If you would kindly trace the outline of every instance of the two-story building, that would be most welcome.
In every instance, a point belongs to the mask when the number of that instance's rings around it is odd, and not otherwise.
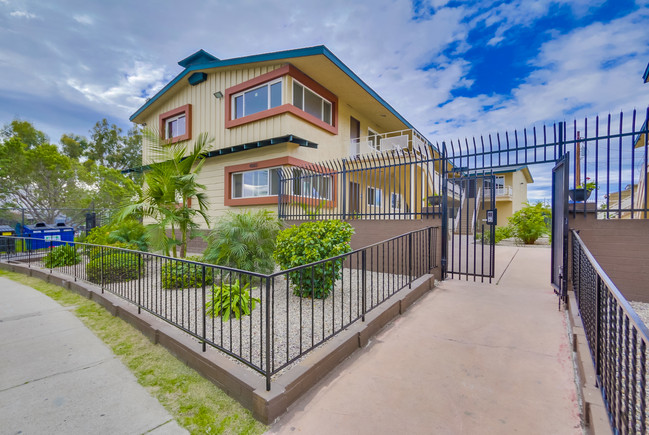
[[[259,208],[277,209],[280,169],[306,167],[309,163],[352,157],[358,154],[430,146],[429,142],[402,116],[324,46],[313,47],[221,60],[202,50],[180,61],[183,71],[132,115],[131,121],[158,131],[162,138],[174,142],[192,140],[197,134],[205,132],[215,140],[201,174],[200,182],[206,185],[210,204],[210,214],[214,219],[228,210]],[[326,202],[327,207],[340,207],[342,189],[350,189],[346,199],[348,210],[352,210],[362,202],[365,208],[387,204],[409,211],[421,206],[421,198],[414,198],[414,192],[410,192],[412,175],[402,176],[397,186],[388,171],[380,177],[370,177],[362,182],[350,179],[349,186],[341,186],[336,177],[307,186],[296,186],[290,194],[296,197],[315,197]],[[143,163],[152,163],[146,140],[143,149]]]

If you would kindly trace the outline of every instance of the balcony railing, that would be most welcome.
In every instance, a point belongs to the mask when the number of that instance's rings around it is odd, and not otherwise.
[[[350,147],[350,156],[354,156],[367,154],[378,153],[395,150],[421,149],[429,142],[415,130],[411,129],[403,130],[365,136],[351,140]]]
[[[513,196],[513,190],[512,186],[503,186],[501,187],[497,187],[495,191],[495,194],[496,198],[512,198]],[[485,195],[486,197],[490,197],[491,193],[491,188],[486,187],[488,188],[485,188]]]

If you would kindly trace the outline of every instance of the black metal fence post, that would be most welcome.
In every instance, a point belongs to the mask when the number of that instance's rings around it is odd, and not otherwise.
[[[362,316],[361,316],[363,323],[365,320],[365,315],[367,310],[366,291],[366,249],[361,252],[361,268],[362,302]]]
[[[598,385],[601,374],[600,360],[601,354],[601,328],[602,324],[601,319],[602,315],[601,306],[601,288],[602,284],[601,280],[598,275],[597,277],[595,300],[596,309],[595,312],[595,344],[595,371]]]
[[[344,220],[347,218],[346,213],[347,206],[346,205],[347,193],[346,195],[347,187],[347,182],[346,180],[347,176],[346,163],[346,159],[343,159],[342,164],[342,187],[341,185],[342,193],[342,219]]]
[[[412,233],[408,233],[408,277],[409,285],[408,283],[409,288],[412,288],[413,266],[412,257],[413,257],[412,244]]]
[[[138,254],[138,303],[137,301],[138,309],[138,314],[141,314],[141,287],[142,273],[141,269],[142,263],[142,258],[141,254]]]
[[[104,292],[104,246],[100,247],[100,262],[101,266],[100,277],[100,283],[102,295]]]
[[[51,274],[53,269],[52,267],[53,263],[52,259],[53,259],[52,253],[53,249],[53,241],[51,238],[49,241],[49,261],[50,265],[49,270],[50,268],[50,274]]]
[[[202,345],[202,349],[204,353],[206,350],[206,321],[207,323],[206,316],[206,267],[204,264],[202,267],[202,316],[203,320],[202,331],[202,339],[203,337]]]
[[[271,278],[267,276],[266,281],[265,301],[266,305],[265,308],[266,320],[265,324],[266,356],[266,366],[265,370],[266,384],[266,390],[270,392],[271,386],[271,350],[270,311],[270,302]]]

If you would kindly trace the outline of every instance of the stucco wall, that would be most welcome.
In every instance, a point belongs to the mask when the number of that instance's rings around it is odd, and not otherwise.
[[[626,298],[632,301],[649,302],[649,248],[649,220],[597,220],[593,212],[581,213],[574,217],[570,213],[569,220],[569,228],[579,230],[579,235],[598,262]]]

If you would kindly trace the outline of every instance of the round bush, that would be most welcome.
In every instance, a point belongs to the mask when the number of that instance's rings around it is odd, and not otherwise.
[[[103,282],[106,283],[126,281],[138,278],[138,256],[129,253],[121,252],[115,252],[103,257],[99,257],[89,262],[86,268],[87,276],[88,280],[95,283],[102,283],[102,262],[103,264]]]
[[[354,229],[349,223],[338,220],[324,220],[326,221],[308,222],[281,231],[277,238],[276,247],[273,256],[282,269],[288,269],[337,256],[351,251],[350,242]],[[335,283],[340,277],[343,263],[342,259],[325,262],[311,268],[295,271],[288,274],[297,295],[322,299],[326,298],[334,287]]]
[[[54,248],[49,254],[44,257],[44,263],[45,267],[50,268],[75,265],[81,261],[81,257],[76,248],[77,247],[66,244]]]
[[[202,266],[178,260],[168,261],[161,267],[161,285],[163,289],[172,289],[198,287],[202,285]],[[211,267],[206,267],[206,281],[211,282],[213,274]],[[204,260],[199,256],[188,256],[185,260],[195,261],[200,262]]]

